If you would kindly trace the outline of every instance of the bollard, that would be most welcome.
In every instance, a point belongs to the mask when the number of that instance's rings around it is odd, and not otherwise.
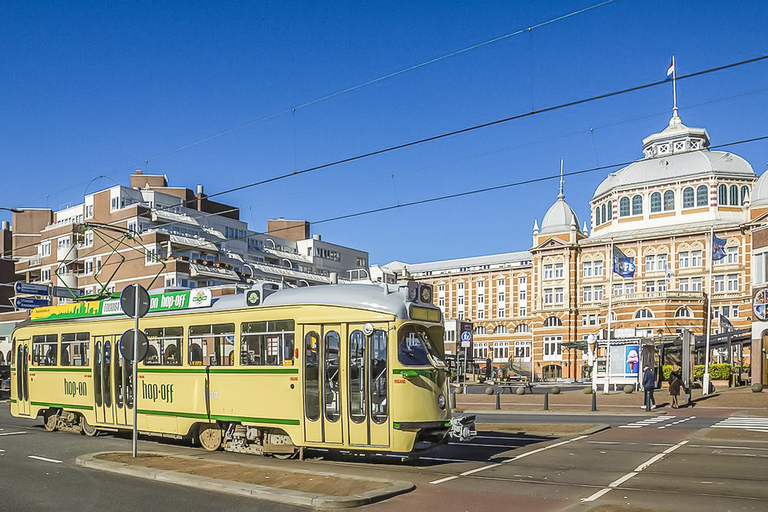
[[[498,391],[496,394],[496,403],[495,408],[496,410],[500,410],[501,409],[500,398],[500,394]]]
[[[545,392],[544,401],[544,410],[548,410],[548,401],[549,391]]]
[[[456,409],[457,403],[457,398],[456,393],[457,392],[453,391],[451,396],[452,404],[452,409]]]
[[[594,392],[592,395],[592,406],[591,411],[597,411],[597,402],[596,395]]]
[[[651,410],[651,405],[650,394],[648,390],[644,390],[645,398],[645,408],[646,412],[650,412]]]

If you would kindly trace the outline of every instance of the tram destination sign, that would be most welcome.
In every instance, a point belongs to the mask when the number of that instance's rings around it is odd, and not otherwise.
[[[30,317],[32,321],[46,321],[66,319],[110,316],[123,314],[120,300],[116,299],[98,301],[85,301],[69,304],[45,307],[34,309]],[[150,295],[149,300],[149,313],[165,311],[183,310],[193,308],[209,307],[212,302],[212,296],[210,290],[206,288],[202,288]]]

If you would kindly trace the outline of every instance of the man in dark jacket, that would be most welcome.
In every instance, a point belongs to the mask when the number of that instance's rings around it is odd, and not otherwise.
[[[655,387],[655,375],[653,370],[648,365],[644,365],[643,371],[642,386],[645,392],[645,403],[642,407],[648,409],[648,404],[650,403],[652,409],[656,406],[653,392]]]

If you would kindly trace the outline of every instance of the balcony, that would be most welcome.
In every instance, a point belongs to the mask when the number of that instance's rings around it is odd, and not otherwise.
[[[692,301],[703,301],[705,298],[705,293],[698,291],[687,291],[670,290],[658,292],[637,292],[629,294],[615,295],[611,298],[614,304],[630,302],[644,302],[665,301],[669,302]],[[606,295],[600,303],[600,305],[607,306],[609,299]]]
[[[68,263],[74,261],[78,258],[78,250],[76,245],[70,245],[72,246],[58,247],[57,250],[57,261],[63,263]]]

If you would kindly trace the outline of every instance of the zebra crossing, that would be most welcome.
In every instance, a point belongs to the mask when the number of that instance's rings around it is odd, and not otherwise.
[[[713,425],[712,428],[728,428],[743,429],[756,432],[768,433],[768,417],[729,417]]]
[[[657,416],[648,418],[635,422],[624,425],[619,426],[618,428],[625,428],[636,429],[657,424],[657,423],[664,422],[670,419],[669,417],[665,416]]]

